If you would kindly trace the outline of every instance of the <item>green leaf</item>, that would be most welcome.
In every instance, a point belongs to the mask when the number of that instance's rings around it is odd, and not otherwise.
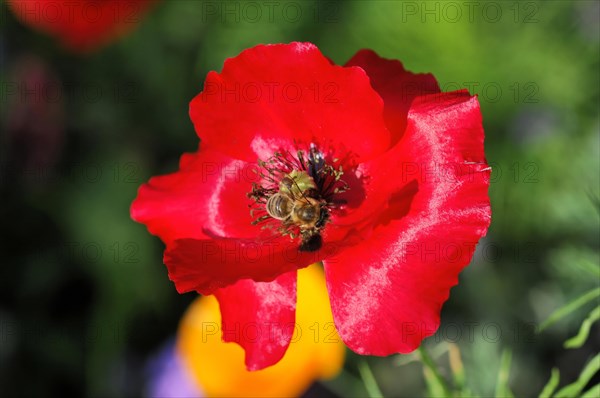
[[[596,398],[600,397],[600,384],[596,384],[596,385],[592,387],[581,395],[581,398]]]
[[[358,377],[343,368],[342,369],[338,376],[333,379],[327,380],[321,380],[320,383],[336,395],[341,397],[352,396],[367,396],[368,394],[363,381]]]
[[[558,386],[560,381],[560,373],[558,369],[557,368],[553,368],[551,372],[551,375],[549,380],[545,386],[544,387],[539,396],[539,398],[550,398]]]
[[[578,298],[553,312],[545,321],[540,324],[538,332],[542,332],[542,331],[560,320],[573,312],[584,305],[600,296],[600,287],[591,290],[586,293]]]
[[[564,348],[580,348],[584,344],[588,337],[592,324],[600,319],[600,306],[592,310],[588,316],[583,322],[577,335],[564,342]]]
[[[595,277],[596,279],[600,278],[600,265],[587,258],[583,259],[579,262],[579,263],[582,269],[586,271],[591,274],[591,276]]]
[[[498,375],[496,386],[495,397],[508,397],[513,398],[514,396],[508,385],[511,364],[512,358],[512,352],[508,349],[504,349],[502,354],[500,367]]]
[[[600,213],[600,197],[596,195],[590,191],[589,193],[588,191],[588,196],[590,200],[593,204],[597,211]]]
[[[454,383],[457,390],[462,391],[465,385],[465,373],[464,368],[461,357],[459,347],[455,344],[451,343],[447,346],[449,346],[449,360],[450,368],[452,372]]]
[[[367,362],[364,360],[359,363],[358,368],[362,379],[366,389],[370,398],[383,398],[383,395],[381,391]]]
[[[448,353],[450,369],[452,373],[454,383],[456,392],[456,396],[463,398],[467,398],[473,396],[472,392],[470,390],[466,385],[466,376],[461,356],[460,350],[457,344],[449,343],[448,346]]]
[[[435,396],[451,397],[453,394],[446,381],[440,374],[436,365],[429,355],[423,344],[419,348],[419,352],[424,368],[424,374],[430,395]]]
[[[415,362],[421,362],[421,356],[418,351],[413,351],[412,353],[406,354],[401,354],[397,355],[393,362],[395,366],[401,366],[409,364]],[[446,353],[449,349],[449,344],[444,343],[442,342],[432,348],[430,354],[432,358],[436,360]]]
[[[417,352],[416,351],[408,354],[398,354],[394,359],[393,364],[396,366],[403,366],[414,362],[418,362],[420,359]]]
[[[428,395],[431,397],[448,397],[448,396],[439,380],[434,374],[430,368],[424,367],[423,372],[424,377],[427,387]]]
[[[600,368],[600,354],[597,354],[585,367],[582,371],[577,381],[568,385],[564,387],[556,393],[555,398],[566,398],[578,396],[594,375]]]

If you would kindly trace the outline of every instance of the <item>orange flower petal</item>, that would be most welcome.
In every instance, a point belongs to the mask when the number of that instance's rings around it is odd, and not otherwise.
[[[245,396],[252,397],[299,396],[317,379],[333,377],[338,373],[344,362],[345,348],[335,329],[332,316],[323,273],[318,265],[313,264],[309,267],[298,271],[298,296],[295,331],[289,348],[282,360],[275,365],[259,371],[250,372],[245,369],[243,349],[234,343],[224,343],[221,339],[221,318],[218,303],[214,296],[203,296],[194,301],[182,319],[178,334],[177,350],[193,376],[207,396]],[[244,333],[243,329],[236,332]]]

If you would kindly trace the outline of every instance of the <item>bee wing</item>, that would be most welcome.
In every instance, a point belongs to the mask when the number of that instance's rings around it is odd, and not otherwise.
[[[305,202],[306,204],[310,205],[310,201],[308,200],[304,194],[303,190],[300,187],[295,179],[292,179],[293,183],[296,187],[301,196],[301,197]],[[290,190],[290,194],[293,200],[300,200],[300,198],[296,198],[292,190]]]

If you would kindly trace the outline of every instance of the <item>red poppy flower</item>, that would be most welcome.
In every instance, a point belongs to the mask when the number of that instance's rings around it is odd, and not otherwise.
[[[369,49],[360,51],[344,66],[335,65],[310,43],[259,45],[225,61],[222,73],[209,72],[203,90],[190,104],[190,114],[201,143],[197,153],[183,155],[178,173],[153,178],[141,187],[131,209],[132,218],[144,224],[167,244],[164,261],[179,292],[195,291],[216,296],[221,306],[223,340],[238,342],[246,351],[246,367],[257,370],[279,361],[290,343],[295,315],[297,270],[322,260],[336,328],[346,345],[360,354],[384,355],[411,352],[439,327],[441,307],[460,272],[470,261],[477,241],[485,234],[490,221],[489,168],[484,157],[482,124],[478,100],[464,91],[441,93],[432,74],[411,74],[397,61],[382,59]],[[252,325],[252,335],[243,332],[246,325]]]
[[[155,0],[107,0],[103,1],[93,0],[8,0],[8,4],[17,18],[26,25],[57,37],[65,47],[78,52],[87,52],[98,48],[132,29],[139,21],[141,17]]]

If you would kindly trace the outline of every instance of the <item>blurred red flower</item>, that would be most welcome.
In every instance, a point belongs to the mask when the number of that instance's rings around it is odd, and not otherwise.
[[[8,4],[14,14],[22,23],[52,36],[56,36],[65,47],[77,52],[87,52],[92,51],[126,33],[136,26],[145,12],[156,0],[106,0],[102,1],[94,0],[8,0]]]
[[[297,270],[322,260],[336,328],[346,345],[360,354],[384,355],[411,352],[439,327],[441,306],[458,280],[458,273],[470,262],[477,241],[487,232],[491,214],[488,193],[490,169],[486,163],[483,146],[484,136],[478,100],[464,91],[441,93],[433,75],[409,73],[398,61],[383,59],[370,50],[359,51],[345,66],[336,66],[309,43],[259,45],[225,61],[222,73],[209,72],[202,92],[191,102],[190,115],[202,143],[197,153],[183,155],[178,173],[153,178],[141,187],[130,211],[133,219],[147,225],[150,232],[160,237],[167,246],[163,260],[179,292],[196,291],[217,296],[223,317],[223,340],[238,342],[246,351],[246,367],[256,370],[278,362],[290,344],[295,316]],[[246,324],[254,326],[251,336],[244,332]]]

